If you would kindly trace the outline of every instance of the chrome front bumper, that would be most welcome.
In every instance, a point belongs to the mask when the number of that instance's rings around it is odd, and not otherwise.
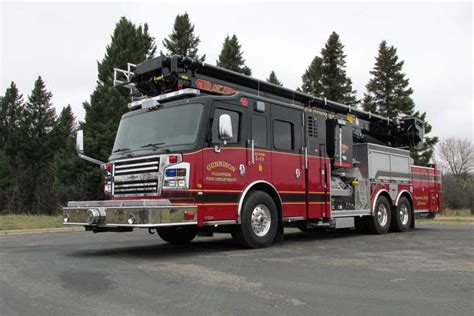
[[[64,225],[76,225],[98,227],[114,227],[149,228],[167,226],[197,225],[197,206],[193,205],[172,205],[169,200],[108,200],[104,201],[91,201],[69,202],[67,207],[63,207]]]

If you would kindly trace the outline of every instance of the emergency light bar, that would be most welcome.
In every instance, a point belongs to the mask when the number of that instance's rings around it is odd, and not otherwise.
[[[149,98],[142,98],[144,99],[134,101],[128,104],[129,110],[134,110],[142,108],[148,108],[160,105],[160,102],[176,100],[181,98],[193,96],[199,96],[201,90],[189,88],[184,89]]]

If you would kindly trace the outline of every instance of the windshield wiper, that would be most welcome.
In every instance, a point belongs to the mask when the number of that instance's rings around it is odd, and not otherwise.
[[[115,150],[112,152],[114,153],[127,151],[130,151],[130,148],[120,148]]]
[[[152,147],[155,149],[159,148],[161,144],[162,145],[166,143],[164,142],[157,142],[155,143],[151,143],[141,146],[141,148]]]

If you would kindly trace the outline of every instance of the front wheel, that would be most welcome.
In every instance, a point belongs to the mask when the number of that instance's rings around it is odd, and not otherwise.
[[[395,206],[392,211],[392,219],[391,230],[398,232],[405,232],[409,230],[413,219],[411,205],[406,197],[401,197],[396,208]]]
[[[369,220],[368,227],[371,232],[377,234],[382,234],[387,233],[390,227],[391,221],[391,214],[390,210],[391,210],[390,204],[386,197],[382,196],[379,196],[376,202],[373,216]]]
[[[179,226],[177,227],[165,227],[157,228],[157,232],[160,237],[165,241],[171,244],[185,244],[190,242],[197,236],[197,231],[195,227],[187,226]]]
[[[241,224],[237,226],[232,234],[233,238],[240,244],[245,247],[252,248],[259,248],[269,246],[273,241],[276,235],[278,226],[278,217],[276,205],[270,196],[264,192],[260,191],[256,191],[249,194],[244,203],[241,212]]]

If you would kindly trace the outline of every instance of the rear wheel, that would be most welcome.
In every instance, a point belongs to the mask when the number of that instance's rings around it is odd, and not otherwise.
[[[276,235],[278,226],[278,216],[276,206],[274,202],[270,196],[264,192],[260,191],[254,191],[249,194],[244,203],[241,212],[241,224],[237,226],[232,234],[233,238],[240,244],[245,247],[252,248],[259,248],[269,246],[273,241]]]
[[[386,197],[382,196],[379,196],[375,205],[374,214],[369,220],[368,227],[371,232],[377,234],[382,234],[387,233],[390,227],[391,221],[391,211],[390,204]]]
[[[165,241],[171,244],[185,244],[190,242],[197,236],[197,231],[195,227],[187,226],[178,226],[176,227],[165,227],[157,228],[157,232],[160,237]]]
[[[401,232],[405,232],[410,229],[412,220],[413,220],[412,213],[411,205],[409,201],[406,197],[401,197],[399,201],[397,207],[392,208],[391,229],[392,231]]]

